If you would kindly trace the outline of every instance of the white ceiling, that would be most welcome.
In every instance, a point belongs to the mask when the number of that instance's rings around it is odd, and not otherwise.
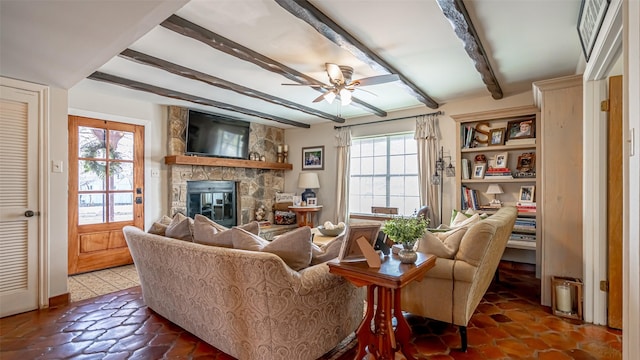
[[[232,56],[158,25],[169,16],[174,14],[324,83],[329,83],[323,64],[330,62],[354,67],[353,79],[386,74],[373,68],[326,38],[305,22],[299,19],[271,0],[119,1],[0,1],[0,75],[67,89],[88,87],[109,94],[169,105],[180,105],[285,128],[292,126],[213,107],[151,94],[85,78],[97,71],[307,124],[315,124],[329,120],[219,88],[116,56],[127,48],[159,58],[265,93],[347,119],[372,114],[361,107],[311,102],[322,93],[308,87],[280,85],[293,82],[283,76]],[[435,0],[312,0],[312,4],[341,27],[401,73],[440,105],[463,97],[491,96],[479,73]],[[496,78],[505,96],[529,90],[533,81],[573,74],[583,61],[576,26],[581,0],[466,0],[464,4],[476,29]],[[409,94],[398,82],[365,87],[375,95],[356,89],[354,96],[386,112],[415,108],[431,109]]]

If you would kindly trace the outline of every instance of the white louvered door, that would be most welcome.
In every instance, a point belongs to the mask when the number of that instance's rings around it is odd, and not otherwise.
[[[38,308],[38,206],[39,199],[38,182],[39,178],[38,169],[38,93],[1,85],[0,90],[0,317],[36,309]],[[32,217],[28,211],[34,212]]]

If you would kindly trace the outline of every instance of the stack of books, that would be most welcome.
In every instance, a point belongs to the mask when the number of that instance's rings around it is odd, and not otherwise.
[[[534,218],[522,217],[518,217],[514,225],[513,231],[535,232],[536,228],[536,219]]]
[[[536,139],[534,138],[518,138],[520,139],[515,139],[507,140],[505,144],[506,145],[535,145],[536,143]]]
[[[517,202],[516,205],[518,212],[523,213],[523,212],[534,213],[536,212],[536,203],[534,202]]]
[[[485,180],[486,178],[495,179],[513,179],[513,177],[509,168],[490,168],[486,171],[485,176]]]

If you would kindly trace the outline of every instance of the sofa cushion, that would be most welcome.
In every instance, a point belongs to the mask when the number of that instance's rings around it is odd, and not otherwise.
[[[496,231],[495,225],[487,220],[476,223],[470,227],[463,236],[458,252],[456,255],[456,259],[465,261],[474,266],[478,266],[485,255],[486,250]]]
[[[328,261],[338,257],[344,238],[344,233],[331,240],[327,243],[321,246],[318,246],[312,243],[312,256],[310,265],[314,265]]]
[[[157,235],[165,236],[166,230],[166,229],[173,219],[165,215],[163,215],[160,219],[152,224],[148,231],[149,233]]]
[[[188,241],[192,241],[192,235],[193,219],[187,217],[180,213],[176,213],[173,218],[171,222],[167,227],[165,231],[165,236],[170,237],[176,239]]]
[[[435,255],[436,256],[442,258],[453,259],[458,251],[460,243],[468,227],[460,227],[446,232],[436,233],[427,232],[418,242],[417,251]]]

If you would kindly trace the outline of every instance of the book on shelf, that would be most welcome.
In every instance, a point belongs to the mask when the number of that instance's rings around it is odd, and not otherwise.
[[[477,192],[476,190],[463,186],[461,189],[462,200],[462,204],[461,204],[463,209],[469,209],[478,210],[480,206],[478,201]]]
[[[470,162],[468,159],[464,159],[464,157],[461,161],[462,171],[462,178],[466,180],[466,179],[470,179]]]
[[[533,234],[524,234],[512,233],[510,236],[510,240],[529,241],[535,242],[536,240],[536,236]]]
[[[537,209],[536,204],[535,202],[517,202],[516,205],[517,210],[520,212],[535,213]]]
[[[463,146],[463,148],[471,148],[475,137],[475,128],[470,125],[465,125],[467,126],[461,126],[461,142]]]
[[[513,179],[512,174],[510,169],[508,168],[502,168],[490,167],[485,173],[485,178],[490,177],[488,178],[497,179]]]
[[[505,144],[506,145],[535,145],[536,143],[536,139],[534,138],[522,138],[520,139],[511,139],[506,141]]]

